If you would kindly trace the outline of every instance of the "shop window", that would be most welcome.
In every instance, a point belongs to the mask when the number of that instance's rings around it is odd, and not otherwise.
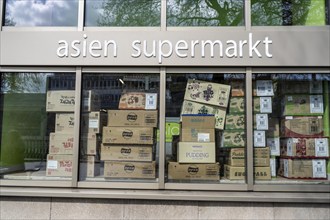
[[[26,27],[43,26],[58,26],[62,27],[67,26],[77,26],[78,20],[78,4],[79,0],[5,0],[5,13],[4,26],[22,26]]]
[[[244,0],[233,0],[235,1],[223,0],[212,1],[210,0],[187,0],[183,1],[179,0],[167,0],[167,25],[170,26],[240,26],[244,25]]]
[[[0,174],[1,179],[12,180],[71,180],[73,163],[73,129],[69,132],[64,132],[59,121],[59,115],[66,114],[74,111],[75,99],[75,76],[72,74],[48,73],[1,73],[1,121]]]
[[[254,141],[254,173],[260,177],[255,179],[257,184],[329,184],[329,103],[329,88],[330,74],[254,74],[253,83]]]
[[[328,4],[328,0],[280,0],[264,1],[252,0],[251,3],[252,19],[251,17],[252,25],[257,26],[323,26],[328,24]]]
[[[80,128],[80,168],[79,172],[81,181],[114,182],[123,181],[146,182],[155,182],[158,177],[158,163],[159,141],[157,137],[157,132],[159,128],[159,75],[153,74],[119,74],[114,73],[108,74],[93,74],[83,74],[82,89],[83,94],[87,93],[90,98],[82,100],[83,104],[90,100],[89,108],[82,108]]]
[[[122,26],[126,27],[135,26],[160,26],[160,18],[161,0],[99,0],[86,0],[85,21],[85,26]]]
[[[241,184],[245,183],[245,160],[244,156],[246,149],[245,106],[245,76],[242,74],[168,74],[167,78],[166,95],[166,176],[167,182],[186,183],[235,183]]]

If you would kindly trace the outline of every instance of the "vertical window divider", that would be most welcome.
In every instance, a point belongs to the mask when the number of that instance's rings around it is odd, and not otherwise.
[[[74,135],[73,156],[72,177],[72,187],[76,187],[78,186],[78,182],[79,156],[79,143],[80,137],[79,139],[80,133],[80,128],[81,98],[81,91],[82,85],[81,87],[82,79],[82,68],[77,66],[76,70],[75,91],[75,97],[74,118]]]
[[[253,184],[254,179],[253,154],[253,110],[252,105],[253,107],[252,88],[252,70],[249,66],[247,69],[246,67],[246,83],[245,81],[246,89],[246,141],[246,159],[245,157],[246,171],[245,169],[246,176],[247,190],[249,191],[253,191],[254,183]]]
[[[244,3],[245,1],[244,7],[244,11],[245,25],[246,31],[251,31],[251,0],[245,0]]]
[[[4,8],[5,1],[1,1],[0,4],[0,31],[2,31],[2,27],[3,23],[2,24],[3,20]]]
[[[87,0],[79,0],[78,7],[78,28],[77,26],[78,31],[83,31],[84,29],[84,16],[85,12],[84,14],[85,10],[84,11],[85,1]]]
[[[165,114],[166,90],[166,68],[161,66],[160,71],[160,87],[159,91],[160,95],[159,114],[159,143],[159,172],[158,176],[159,184],[159,189],[164,189],[165,187],[165,154],[166,156],[165,147]]]
[[[167,29],[167,0],[161,0],[161,31],[166,31]]]

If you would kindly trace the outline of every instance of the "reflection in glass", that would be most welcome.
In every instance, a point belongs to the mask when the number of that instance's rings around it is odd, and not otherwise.
[[[0,172],[1,178],[6,179],[44,180],[68,178],[72,177],[72,154],[64,153],[64,148],[73,150],[71,145],[53,151],[50,142],[50,136],[56,132],[56,116],[61,109],[52,112],[49,108],[55,101],[50,98],[49,94],[54,91],[59,94],[64,91],[74,92],[74,75],[68,74],[40,73],[1,73],[1,102],[0,109],[1,125],[0,130],[1,134],[0,157]],[[59,105],[59,101],[58,103],[53,106]]]
[[[244,25],[244,0],[183,0],[169,0],[167,4],[167,22],[168,26],[240,26]]]
[[[166,165],[167,182],[206,183],[213,183],[217,184],[222,183],[245,183],[245,151],[246,147],[245,120],[245,79],[243,74],[169,74],[167,78],[166,93]]]
[[[327,21],[327,15],[326,10],[327,5],[326,0],[277,0],[267,1],[251,0],[252,18],[252,25],[259,26],[285,26],[289,25],[316,26],[321,26],[326,25]]]
[[[147,26],[160,26],[160,16],[161,0],[100,0],[86,0],[85,23],[86,26]]]
[[[5,15],[4,26],[69,26],[77,26],[78,20],[78,4],[79,0],[5,0]]]

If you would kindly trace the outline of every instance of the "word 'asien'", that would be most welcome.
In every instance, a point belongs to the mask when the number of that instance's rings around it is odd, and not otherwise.
[[[132,41],[131,46],[132,50],[130,56],[133,58],[138,58],[142,57],[149,58],[156,58],[159,64],[161,64],[165,58],[170,58],[174,54],[180,58],[195,58],[196,56],[213,58],[242,58],[245,56],[252,58],[256,56],[262,59],[265,55],[268,59],[274,57],[270,50],[273,41],[266,36],[263,40],[253,40],[253,33],[249,33],[248,38],[249,39],[236,41],[234,40],[228,40],[224,42],[220,40],[193,40],[189,41],[183,40],[179,40],[175,42],[168,40],[154,40],[150,41],[146,40],[136,40]],[[102,42],[98,40],[89,41],[88,37],[85,33],[83,36],[83,40],[74,40],[70,42],[63,40],[58,41],[57,56],[61,58],[68,58],[87,57],[89,56],[94,58],[107,57],[118,58],[118,43],[114,40],[106,40]]]

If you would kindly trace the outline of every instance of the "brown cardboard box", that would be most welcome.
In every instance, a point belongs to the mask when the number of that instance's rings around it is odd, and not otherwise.
[[[56,113],[55,122],[55,132],[58,133],[73,133],[74,131],[74,113]]]
[[[228,160],[228,165],[235,167],[244,167],[245,165],[245,148],[234,148],[230,149]],[[266,148],[254,148],[254,166],[258,167],[269,166],[270,164],[270,154],[269,147],[264,147]]]
[[[185,100],[183,103],[182,108],[181,115],[188,114],[213,114],[215,117],[215,128],[218,129],[223,130],[224,128],[225,121],[226,115],[226,109],[224,108],[199,103]]]
[[[123,93],[120,98],[119,103],[118,109],[123,109],[148,110],[153,110],[157,109],[157,93],[134,92],[126,92],[128,93]]]
[[[87,113],[83,113],[82,116],[81,125],[81,129],[83,133],[102,133],[102,129],[104,125],[105,127],[107,123],[107,116],[105,113],[101,112],[91,112]]]
[[[103,127],[103,137],[102,142],[105,144],[153,144],[154,142],[154,128],[150,127]]]
[[[226,130],[230,130],[245,129],[245,115],[243,114],[228,114],[226,117],[225,128]]]
[[[323,92],[323,86],[322,81],[316,81],[312,80],[314,81],[282,81],[280,85],[282,95],[283,94],[322,94]]]
[[[245,147],[245,131],[243,130],[224,130],[221,140],[221,147]]]
[[[253,112],[256,113],[272,113],[272,97],[253,97]]]
[[[281,156],[299,156],[297,157],[303,156],[310,156],[325,157],[329,157],[329,148],[328,139],[326,138],[288,138],[284,139],[281,139]]]
[[[50,133],[49,138],[49,154],[73,154],[73,142],[74,140],[73,135],[74,137],[73,133]]]
[[[254,166],[257,167],[269,167],[270,165],[270,151],[269,147],[266,147],[262,148],[254,148]]]
[[[227,179],[234,180],[244,180],[245,178],[245,167],[235,167],[228,165],[224,165],[225,169],[224,170],[224,175]],[[268,167],[254,167],[254,178],[257,180],[270,180],[271,178],[271,173],[269,165]]]
[[[104,177],[115,178],[120,178],[141,179],[152,179],[156,178],[156,174],[155,161],[149,162],[136,162],[130,161],[132,162],[124,161],[104,161]]]
[[[219,163],[205,164],[181,164],[177,162],[169,162],[168,167],[168,180],[219,180],[220,178],[219,173],[220,167]]]
[[[241,80],[243,81],[234,80],[233,81],[229,81],[231,82],[229,83],[231,87],[231,97],[240,97],[245,96],[245,81]]]
[[[85,150],[87,155],[97,155],[99,147],[99,142],[96,134],[94,133],[86,133],[88,134],[84,134],[81,138],[81,143],[80,141],[81,147],[81,148]]]
[[[300,95],[285,95],[283,98],[283,115],[286,116],[299,116],[318,115],[323,115],[324,111],[323,102],[323,95],[302,95],[298,94]]]
[[[93,155],[88,155],[87,158],[87,172],[86,177],[92,177],[99,176],[100,174],[100,163],[96,161],[95,156]]]
[[[278,173],[281,176],[289,178],[299,178],[297,179],[304,178],[326,179],[326,160],[324,159],[291,159],[281,158],[280,161],[280,165]]]
[[[114,127],[118,126],[139,127],[157,127],[158,121],[158,117],[157,110],[108,110],[108,121],[107,125],[110,126]]]
[[[215,129],[213,128],[197,128],[191,127],[193,128],[185,128],[181,129],[181,137],[180,137],[182,142],[215,142]]]
[[[215,143],[213,142],[180,142],[178,143],[177,156],[177,161],[180,163],[215,163]]]
[[[186,87],[184,99],[187,100],[193,101],[210,105],[213,105],[226,108],[228,106],[228,102],[230,93],[230,86],[228,85],[221,84],[203,81],[197,80],[189,79]]]
[[[230,98],[229,107],[229,111],[228,111],[230,114],[245,113],[245,98],[243,97],[232,97]]]
[[[47,163],[46,176],[63,177],[71,177],[72,175],[73,160],[73,156],[71,155],[62,155],[58,154],[54,155],[52,154],[48,154],[47,157]]]
[[[212,115],[201,115],[196,114],[192,115],[182,115],[182,128],[189,128],[187,129],[194,128],[199,128],[214,129],[215,125],[215,117]]]
[[[322,116],[310,116],[294,117],[288,116],[281,120],[281,136],[284,137],[322,137],[324,132],[323,124],[323,120]]]
[[[153,146],[151,145],[124,145],[120,146],[114,145],[106,145],[102,144],[101,147],[101,160],[123,161],[132,161],[151,162],[153,159]]]
[[[56,90],[52,91],[47,91],[46,110],[48,112],[74,112],[75,100],[75,91],[73,90]]]

